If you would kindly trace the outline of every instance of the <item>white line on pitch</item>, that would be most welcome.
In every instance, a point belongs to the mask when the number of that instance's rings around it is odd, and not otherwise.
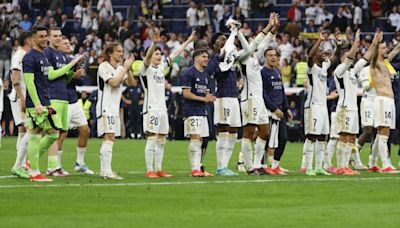
[[[0,176],[0,179],[15,178],[17,177],[15,176]]]
[[[321,182],[344,181],[368,181],[391,180],[400,180],[400,177],[378,177],[374,178],[321,178],[299,179],[276,179],[244,180],[227,180],[205,181],[188,181],[184,182],[180,181],[174,182],[140,182],[134,183],[130,182],[126,183],[109,183],[87,184],[49,184],[21,185],[0,185],[0,189],[5,188],[27,188],[50,187],[98,187],[121,186],[146,186],[169,185],[180,185],[213,184],[218,184],[251,183],[261,183],[284,182]]]

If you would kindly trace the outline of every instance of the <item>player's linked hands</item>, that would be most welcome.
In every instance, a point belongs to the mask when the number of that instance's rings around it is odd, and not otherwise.
[[[215,101],[216,99],[216,97],[210,94],[207,94],[205,97],[205,103],[210,103]]]

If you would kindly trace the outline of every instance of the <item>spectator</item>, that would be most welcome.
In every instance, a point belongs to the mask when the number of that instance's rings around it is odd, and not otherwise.
[[[19,24],[22,20],[22,16],[20,12],[19,13],[19,8],[20,7],[16,6],[13,9],[13,11],[9,17],[10,35],[11,38],[15,40],[16,39],[18,38],[20,34],[18,26]]]
[[[352,6],[354,13],[353,21],[354,27],[355,32],[356,30],[356,29],[360,28],[363,22],[362,17],[362,10],[357,1],[355,0],[352,2]]]
[[[220,22],[224,13],[224,8],[222,4],[222,0],[217,0],[213,8],[213,20],[214,28],[216,33],[220,32]]]
[[[7,13],[11,13],[13,8],[12,9],[12,5],[9,1],[8,3],[8,0],[2,0],[2,3],[0,3],[0,9],[1,9],[5,8]]]
[[[293,4],[289,9],[287,15],[288,22],[289,21],[293,21],[297,23],[300,23],[301,21],[301,12],[298,6],[297,0],[296,0],[292,2],[294,3]]]
[[[304,87],[304,85],[307,79],[307,63],[305,59],[305,57],[304,57],[297,63],[296,64],[294,69],[295,77],[295,83],[296,87]]]
[[[244,15],[243,15],[240,7],[236,7],[235,10],[235,14],[233,15],[233,19],[237,21],[238,21],[243,24],[245,20],[245,19]]]
[[[61,19],[63,15],[63,10],[61,8],[57,8],[55,11],[54,17],[57,23],[58,27],[61,25]]]
[[[11,90],[10,82],[8,79],[3,81],[3,88],[1,86],[0,89],[5,89],[3,91],[3,110],[1,118],[1,122],[2,136],[6,135],[10,136],[14,135],[14,123],[12,115],[10,100],[8,95],[10,94]]]
[[[29,20],[29,16],[26,14],[24,14],[23,19],[19,24],[19,28],[24,32],[29,31],[32,26],[32,22]]]
[[[63,34],[68,37],[70,38],[71,36],[72,30],[72,26],[69,22],[68,24],[68,16],[65,14],[64,13],[61,17],[61,24],[60,26],[62,33]]]
[[[2,7],[4,8],[1,8],[0,19],[0,32],[3,33],[7,33],[9,30],[9,16],[6,10],[6,7]]]
[[[298,37],[301,31],[301,28],[299,24],[293,21],[290,21],[285,27],[285,32],[289,34],[291,38],[292,37]]]
[[[205,7],[204,3],[200,3],[197,10],[198,25],[200,29],[199,28],[198,34],[199,32],[198,37],[199,39],[203,39],[204,36],[208,26],[210,23],[210,19],[208,11]]]
[[[253,35],[252,31],[247,22],[244,22],[241,29],[240,29],[244,36],[247,37],[251,37]]]
[[[124,20],[122,24],[123,25],[119,27],[118,32],[119,40],[121,43],[125,43],[123,42],[128,38],[131,33],[130,28],[130,24],[128,20]]]
[[[343,14],[343,7],[339,7],[337,11],[337,13],[334,17],[331,24],[331,31],[335,31],[335,28],[339,28],[340,32],[343,33],[344,33],[348,25],[348,21],[346,17]]]
[[[170,38],[166,44],[169,48],[171,51],[171,53],[174,49],[179,47],[180,46],[180,42],[177,39],[177,34],[173,32],[171,33],[170,34]]]
[[[9,80],[10,64],[12,50],[12,46],[9,40],[8,39],[7,34],[3,33],[1,36],[0,45],[0,77],[4,80]]]
[[[75,20],[74,27],[75,31],[79,31],[81,27],[82,28],[86,30],[86,29],[90,28],[91,22],[91,1],[83,0],[79,0],[79,1],[78,5],[76,5],[73,11],[73,16],[74,22]]]
[[[324,7],[323,12],[319,17],[318,15],[318,20],[316,21],[316,25],[319,26],[323,25],[324,23],[324,22],[328,21],[329,23],[329,25],[332,21],[334,16],[333,15],[333,14],[328,11],[326,7],[325,9]]]
[[[124,57],[125,59],[129,57],[132,54],[136,47],[135,42],[135,35],[132,31],[129,36],[123,43]]]
[[[303,32],[308,33],[316,33],[320,30],[315,26],[314,20],[309,20],[308,24],[306,26],[303,30]]]
[[[142,124],[142,114],[141,114],[144,101],[144,94],[141,86],[136,78],[135,79],[135,85],[133,86],[127,87],[125,91],[123,92],[123,96],[129,100],[130,100],[130,103],[128,107],[127,130],[130,134],[129,134],[131,138],[141,139],[143,135]]]
[[[228,33],[229,31],[229,30],[225,25],[228,20],[232,18],[232,15],[230,7],[227,5],[225,5],[224,8],[224,13],[220,22],[220,31],[224,33]]]
[[[397,6],[394,6],[392,9],[392,11],[389,16],[388,19],[388,30],[392,32],[399,31],[400,27],[400,14],[399,14]]]
[[[346,4],[342,3],[342,6],[341,6],[343,9],[343,16],[344,16],[349,20],[347,21],[352,21],[353,17],[352,13],[350,9],[351,8],[348,8]]]
[[[370,3],[370,10],[371,16],[375,18],[383,16],[382,15],[382,1],[380,0],[371,0]]]
[[[99,0],[97,4],[97,8],[98,14],[99,16],[105,18],[103,19],[107,19],[109,16],[113,16],[114,15],[113,8],[111,0]]]
[[[239,2],[238,6],[241,10],[243,15],[244,15],[245,18],[248,18],[249,17],[249,13],[248,15],[250,8],[250,1],[248,0],[239,0]]]
[[[315,22],[317,18],[319,11],[323,12],[322,11],[317,5],[316,7],[314,0],[310,0],[310,5],[306,8],[305,12],[306,18],[306,23],[309,24],[309,21],[312,20]]]
[[[92,104],[90,100],[88,99],[89,95],[88,92],[82,90],[81,97],[78,101],[78,103],[82,108],[84,112],[86,118],[89,123],[90,121],[90,111]]]
[[[289,63],[287,59],[283,59],[283,64],[280,69],[280,74],[281,72],[283,86],[286,88],[290,87],[292,71],[291,65]]]
[[[197,6],[195,2],[193,1],[192,0],[189,4],[190,6],[187,11],[186,14],[187,24],[187,28],[193,29],[193,28],[197,26],[198,22],[197,15]]]
[[[289,63],[291,59],[291,55],[293,51],[293,47],[291,43],[289,41],[290,39],[289,34],[285,33],[282,37],[282,42],[278,47],[279,50],[281,54],[281,58],[280,65],[284,65],[282,64],[284,60],[285,58]]]
[[[294,53],[295,51],[298,55],[304,52],[304,48],[302,42],[299,38],[296,38],[294,41]],[[293,62],[293,59],[292,60]]]

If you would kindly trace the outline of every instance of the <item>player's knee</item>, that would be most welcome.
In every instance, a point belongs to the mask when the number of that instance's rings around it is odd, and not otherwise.
[[[388,136],[390,135],[390,128],[386,127],[381,127],[380,129],[379,127],[378,133],[379,135],[383,135]]]
[[[88,126],[86,124],[85,126],[79,127],[79,135],[85,137],[89,137],[90,133],[90,130]]]
[[[320,135],[316,137],[318,141],[326,141],[327,136],[325,135]]]
[[[104,133],[104,141],[110,141],[114,142],[115,140],[115,135],[114,134],[110,134],[106,133],[105,135]]]

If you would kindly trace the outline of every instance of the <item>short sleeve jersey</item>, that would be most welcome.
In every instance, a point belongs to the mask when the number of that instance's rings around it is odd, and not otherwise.
[[[328,59],[323,62],[321,67],[314,63],[312,67],[307,67],[308,73],[308,79],[307,96],[305,104],[305,108],[307,108],[314,104],[327,106],[326,94],[327,96],[327,82],[328,70],[331,65],[331,61]]]
[[[152,65],[147,67],[142,63],[141,70],[140,79],[142,84],[145,96],[144,99],[143,112],[144,114],[150,111],[166,111],[167,109],[165,99],[163,99],[165,96],[165,79],[164,70],[171,65],[171,61],[169,57],[161,60],[161,64],[156,67]]]
[[[201,72],[197,70],[193,65],[183,74],[181,80],[183,89],[189,89],[194,94],[201,97],[205,97],[207,92],[209,91],[208,86],[208,75],[205,71]],[[184,99],[183,106],[183,117],[196,116],[207,116],[207,107],[206,103],[200,101],[196,101],[187,99]]]
[[[24,74],[29,73],[34,74],[34,82],[36,89],[41,105],[46,106],[50,106],[50,99],[48,85],[48,71],[50,66],[51,66],[44,53],[36,50],[37,49],[32,49],[26,53],[23,59],[23,70]],[[26,95],[26,108],[34,108],[34,104],[28,92]]]
[[[66,84],[67,86],[66,75],[64,75],[54,80],[49,80],[49,89],[50,99],[53,100],[61,100],[66,101],[68,100],[67,89]],[[44,50],[44,53],[52,66],[54,70],[56,70],[65,66],[68,62],[67,57],[60,51],[54,49],[50,47],[49,47]]]
[[[19,48],[14,54],[11,59],[11,70],[17,70],[21,72],[20,85],[20,87],[24,96],[26,96],[26,86],[23,79],[23,66],[22,62],[24,57],[26,53],[26,51],[21,48]]]
[[[98,119],[102,116],[118,116],[119,114],[121,97],[122,95],[122,83],[118,88],[114,88],[107,83],[107,81],[117,76],[120,72],[124,70],[123,66],[118,65],[115,69],[107,60],[99,65],[97,76],[98,84],[98,98],[96,108],[96,114]]]

